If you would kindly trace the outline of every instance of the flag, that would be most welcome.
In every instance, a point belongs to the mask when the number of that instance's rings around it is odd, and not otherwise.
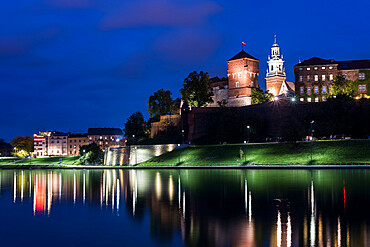
[[[243,41],[242,44],[243,46],[247,46],[246,45]]]

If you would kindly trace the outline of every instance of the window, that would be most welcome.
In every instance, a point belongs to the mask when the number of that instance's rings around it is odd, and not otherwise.
[[[304,98],[300,98],[300,101],[303,102],[304,100]]]
[[[332,67],[331,65],[329,68],[330,70],[334,68]]]
[[[318,70],[318,67],[314,67],[315,70]]]
[[[316,86],[314,88],[314,93],[317,94],[319,93],[319,88],[320,87]]]
[[[333,74],[330,74],[329,76],[329,80],[332,81],[333,81],[334,77],[333,78]]]
[[[81,142],[81,140],[78,141]]]
[[[322,75],[322,81],[325,81],[326,78],[325,75]]]
[[[72,145],[70,145],[70,148],[72,148]]]
[[[242,78],[242,73],[240,71],[238,74],[238,78]]]
[[[307,75],[307,82],[310,82],[310,75]]]
[[[239,87],[239,82],[236,82],[236,87]]]
[[[300,71],[304,70],[302,69],[304,68],[299,68]]]
[[[368,85],[364,84],[362,85],[358,85],[358,89],[359,93],[366,93],[367,92],[367,88],[365,87]]]
[[[236,74],[234,73],[232,74],[234,79],[236,78]]]
[[[319,98],[317,96],[315,99],[315,102],[319,102]]]
[[[251,81],[251,87],[254,87],[254,81]]]
[[[322,97],[322,101],[326,101],[326,97],[324,97],[326,96]]]
[[[325,70],[325,67],[322,67],[322,70]]]
[[[309,69],[311,68],[307,68],[307,71],[311,70]]]
[[[304,94],[304,87],[302,85],[300,88],[300,94]]]
[[[322,93],[325,94],[327,93],[327,87],[326,86],[322,86]]]
[[[311,94],[311,87],[307,87],[307,94]]]
[[[318,75],[315,75],[314,78],[315,81],[318,81]]]
[[[306,99],[308,100],[306,101],[311,102],[311,98],[310,97]]]
[[[346,74],[342,75],[345,77],[343,78],[347,80],[348,76],[347,74]]]
[[[365,80],[365,73],[359,73],[359,80]]]
[[[299,76],[299,82],[303,82],[303,76]]]

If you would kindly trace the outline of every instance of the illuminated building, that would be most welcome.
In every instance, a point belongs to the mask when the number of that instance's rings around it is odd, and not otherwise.
[[[88,139],[87,134],[71,134],[68,136],[68,140],[67,151],[68,155],[77,156],[79,155],[80,148],[85,145],[87,145],[89,144],[89,140]]]
[[[116,147],[125,146],[125,142],[122,130],[118,128],[90,128],[89,127],[87,137],[88,135],[88,140],[90,143],[94,142],[102,148],[102,149],[110,147]]]

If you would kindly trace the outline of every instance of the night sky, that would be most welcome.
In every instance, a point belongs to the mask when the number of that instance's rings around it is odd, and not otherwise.
[[[154,91],[163,88],[172,92],[177,98],[184,79],[190,72],[202,70],[209,72],[211,76],[226,76],[226,61],[240,51],[242,40],[246,43],[246,51],[260,60],[260,72],[259,83],[265,89],[264,78],[267,65],[266,61],[275,35],[284,57],[288,81],[294,81],[293,68],[300,56],[302,61],[315,56],[340,60],[370,58],[370,23],[369,19],[370,0],[304,1],[300,0],[280,1],[231,1],[185,0],[181,1],[157,0],[18,0],[14,1],[3,1],[0,10],[0,104],[1,108],[0,137],[8,141],[17,136],[28,135],[46,130],[70,131],[79,133],[86,132],[89,127],[123,127],[128,116],[139,109],[147,117],[147,100]]]

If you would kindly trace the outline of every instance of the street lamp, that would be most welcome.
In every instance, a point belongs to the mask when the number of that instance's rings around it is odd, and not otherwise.
[[[247,126],[248,132],[248,144],[249,142],[249,138],[250,130],[250,126],[249,125]]]
[[[15,146],[14,148],[14,157],[16,157],[16,152],[17,148]]]
[[[132,135],[133,139],[133,145],[135,142],[135,135]]]
[[[311,134],[310,132],[311,137],[311,141],[313,141],[313,132],[314,132],[313,128],[314,120],[313,120],[310,122],[311,126],[310,130]],[[311,146],[311,165],[312,163],[312,159],[313,161],[312,154],[313,156],[312,152],[313,154],[312,146],[312,142],[310,146]]]
[[[85,152],[86,152],[84,148],[83,151],[83,165],[85,165],[85,161],[86,157],[85,156]]]
[[[182,130],[182,144],[184,144],[184,130]]]
[[[178,159],[178,164],[180,164],[181,160],[181,154],[180,150],[178,150],[179,154]],[[178,149],[180,146],[180,144],[178,144]]]

